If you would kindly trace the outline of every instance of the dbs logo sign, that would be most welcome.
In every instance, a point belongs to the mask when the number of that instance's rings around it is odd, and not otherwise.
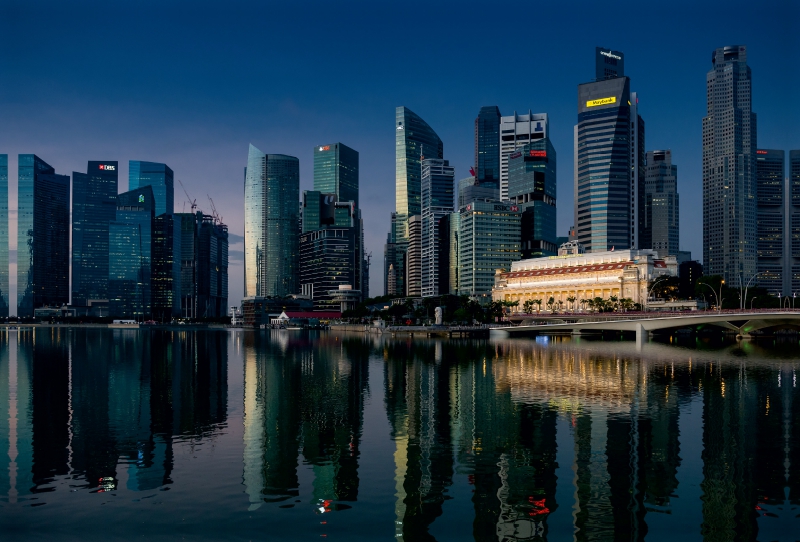
[[[100,164],[99,167],[100,170],[111,171],[115,171],[117,166]]]

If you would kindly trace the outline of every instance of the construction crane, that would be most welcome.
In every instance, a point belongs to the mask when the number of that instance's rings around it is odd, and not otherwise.
[[[191,206],[191,210],[192,214],[194,214],[197,207],[196,200],[195,198],[194,200],[189,196],[188,192],[180,179],[178,181],[187,197],[187,201],[189,202]],[[187,202],[184,202],[184,212],[185,210],[185,203]]]
[[[216,224],[222,224],[222,219],[223,217],[219,215],[216,209],[212,198],[207,193],[208,200],[209,200],[212,212],[211,214],[213,219]]]

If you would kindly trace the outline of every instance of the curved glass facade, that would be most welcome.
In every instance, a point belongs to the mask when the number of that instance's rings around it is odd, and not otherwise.
[[[174,214],[174,173],[166,164],[141,161],[129,161],[129,183],[128,190],[133,190],[148,185],[152,187],[156,202],[155,217],[165,213]]]
[[[295,157],[277,154],[265,154],[250,144],[245,179],[245,297],[260,296],[283,296],[297,292],[299,217],[299,160]]]

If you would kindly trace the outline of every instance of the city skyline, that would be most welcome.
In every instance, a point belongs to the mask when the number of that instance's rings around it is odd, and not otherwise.
[[[297,156],[300,161],[300,191],[311,188],[313,173],[312,145],[322,141],[341,141],[361,154],[361,202],[365,223],[366,252],[372,252],[371,291],[382,292],[383,273],[380,256],[394,203],[393,147],[389,127],[392,109],[403,104],[425,119],[443,140],[446,158],[455,168],[456,179],[467,177],[474,162],[474,121],[482,106],[497,105],[501,111],[541,111],[549,114],[553,142],[562,158],[558,173],[558,236],[564,236],[572,222],[572,141],[576,87],[591,74],[594,46],[626,52],[625,73],[632,77],[640,97],[641,114],[647,121],[647,150],[669,148],[680,168],[682,248],[701,258],[701,242],[691,233],[701,226],[701,124],[705,111],[704,75],[710,68],[709,55],[713,49],[733,44],[746,44],[753,77],[753,110],[759,112],[758,147],[789,150],[800,148],[796,128],[799,107],[789,94],[797,74],[788,69],[789,20],[797,20],[797,6],[777,2],[742,21],[733,13],[714,14],[715,25],[707,26],[712,8],[699,7],[688,20],[678,11],[658,15],[666,23],[662,32],[651,37],[642,23],[657,9],[641,5],[629,19],[625,35],[595,28],[612,13],[573,14],[564,8],[548,7],[540,11],[558,27],[568,25],[576,31],[559,35],[552,29],[542,29],[544,48],[536,53],[541,65],[530,73],[510,72],[484,81],[464,66],[492,56],[463,41],[446,39],[460,24],[476,17],[475,7],[435,6],[432,11],[447,15],[451,24],[440,34],[443,59],[453,81],[432,77],[440,69],[419,60],[420,44],[396,54],[398,64],[418,69],[414,77],[396,78],[397,69],[371,63],[390,46],[380,43],[366,52],[354,46],[371,35],[370,24],[384,13],[360,13],[347,23],[326,6],[313,11],[303,24],[325,30],[294,52],[271,43],[253,49],[270,52],[279,73],[289,70],[297,77],[268,89],[234,73],[244,59],[222,65],[249,41],[239,27],[229,44],[208,58],[208,45],[198,44],[198,49],[175,46],[162,60],[147,56],[153,46],[134,52],[124,46],[137,24],[139,15],[127,12],[113,32],[103,49],[83,36],[53,52],[47,30],[53,24],[95,25],[98,15],[62,13],[56,6],[41,18],[44,40],[27,48],[17,44],[11,59],[0,64],[0,73],[11,83],[0,90],[0,109],[9,127],[0,138],[0,152],[9,154],[10,215],[15,220],[17,154],[34,153],[45,158],[58,172],[82,171],[88,160],[106,158],[120,162],[119,179],[126,179],[128,159],[145,159],[169,164],[206,211],[206,194],[212,195],[231,232],[231,301],[242,297],[242,235],[242,168],[247,160],[242,148],[250,142],[265,152]],[[332,88],[306,86],[307,78],[333,73],[342,63],[316,55],[325,40],[339,40],[352,67],[348,82],[338,75]],[[146,58],[156,74],[166,73],[175,62],[184,62],[157,92],[129,75]],[[174,34],[174,39],[193,43],[189,36],[212,22],[203,4]],[[29,18],[40,13],[21,7],[0,22],[7,38],[13,41]],[[206,78],[193,79],[208,68],[232,77],[224,89]],[[298,31],[292,21],[296,8],[285,6],[276,8],[289,23],[277,36]],[[152,31],[186,13],[166,6]],[[481,19],[499,25],[507,14],[481,11]],[[94,68],[101,65],[114,66],[111,77],[103,78]],[[235,9],[218,20],[225,36],[230,16],[239,16]],[[42,77],[58,79],[62,84],[45,88]],[[411,31],[426,33],[433,19]],[[174,209],[180,212],[184,198],[180,191]],[[415,83],[422,76],[430,78],[426,86]],[[41,62],[33,73],[30,62]],[[504,84],[514,73],[515,84]],[[296,66],[314,67],[307,73]],[[8,232],[13,244],[17,232]],[[151,128],[159,118],[160,130]],[[328,26],[339,28],[333,36]]]

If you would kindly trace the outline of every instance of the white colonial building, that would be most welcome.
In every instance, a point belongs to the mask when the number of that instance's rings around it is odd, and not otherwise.
[[[520,311],[525,301],[539,299],[543,300],[542,309],[549,298],[560,301],[564,310],[582,310],[586,306],[581,301],[599,297],[605,299],[615,296],[619,299],[626,298],[644,305],[648,296],[648,285],[659,276],[677,276],[677,261],[675,257],[660,258],[654,250],[617,250],[582,254],[572,246],[563,245],[558,256],[523,260],[512,263],[510,271],[497,270],[492,296],[495,301],[518,301]]]

